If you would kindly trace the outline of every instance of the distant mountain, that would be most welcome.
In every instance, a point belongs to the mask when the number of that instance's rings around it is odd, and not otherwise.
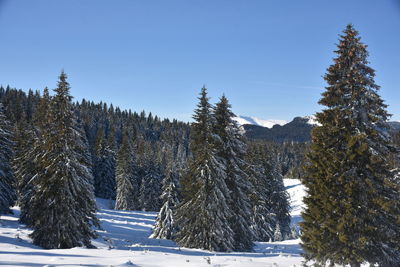
[[[390,128],[391,126],[391,131],[394,132],[399,132],[400,130],[400,121],[391,121],[390,123],[389,121]]]
[[[315,118],[308,116],[310,117],[298,117],[294,118],[291,122],[281,125],[276,124],[272,128],[268,128],[257,125],[247,124],[242,125],[245,131],[245,136],[252,139],[261,139],[273,141],[278,142],[292,142],[290,141],[299,142],[306,142],[310,141],[311,136],[310,135],[311,130],[316,124]]]
[[[289,122],[285,121],[286,120],[268,120],[260,119],[255,117],[243,116],[239,116],[232,119],[236,120],[240,125],[250,124],[248,125],[255,125],[264,127],[268,128],[272,128],[275,125],[283,125]]]
[[[309,142],[311,139],[311,132],[312,128],[318,125],[318,122],[316,121],[314,116],[307,116],[303,117],[295,117],[292,121],[282,125],[276,124],[271,127],[264,127],[254,123],[241,124],[245,132],[245,136],[251,139],[260,139],[272,141],[277,142]],[[393,121],[389,123],[391,133],[395,133],[400,131],[400,122]],[[245,120],[248,122],[251,120]]]

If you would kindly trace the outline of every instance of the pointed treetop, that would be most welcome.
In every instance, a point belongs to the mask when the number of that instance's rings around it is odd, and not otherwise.
[[[45,87],[43,93],[43,98],[48,99],[50,98],[49,91],[48,87]]]
[[[63,69],[60,75],[58,83],[57,82],[57,87],[54,91],[59,95],[69,95],[69,93],[70,87],[68,82],[67,81],[67,76]],[[70,98],[72,98],[71,96]]]

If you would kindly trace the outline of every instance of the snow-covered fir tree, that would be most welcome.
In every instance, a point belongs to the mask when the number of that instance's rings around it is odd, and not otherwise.
[[[282,235],[282,239],[289,239],[292,235],[290,227],[290,220],[291,222],[290,212],[289,197],[283,184],[283,178],[276,158],[277,154],[271,147],[260,142],[251,144],[248,155],[248,159],[252,165],[250,170],[253,174],[252,181],[254,189],[252,196],[253,209],[252,220],[253,220],[252,227],[257,234],[257,241],[264,241],[274,240],[274,233],[279,224],[280,231]]]
[[[214,110],[215,123],[213,131],[218,137],[216,145],[217,154],[223,161],[225,165],[226,175],[226,183],[230,192],[229,197],[229,208],[232,212],[232,217],[229,218],[230,226],[234,234],[234,249],[238,251],[251,251],[253,246],[254,234],[251,227],[251,205],[249,197],[252,190],[252,185],[248,173],[245,171],[248,170],[248,163],[245,161],[246,147],[238,125],[233,119],[235,116],[231,110],[231,107],[226,97],[222,95]]]
[[[49,128],[49,123],[46,118],[50,108],[50,95],[47,87],[43,90],[43,95],[38,104],[35,112],[32,118],[34,125],[22,121],[18,123],[19,127],[18,134],[16,140],[17,144],[16,155],[13,163],[17,183],[18,199],[18,204],[21,210],[20,221],[28,226],[32,226],[34,220],[33,215],[32,205],[31,201],[35,191],[35,187],[32,178],[40,172],[40,167],[36,162],[40,157],[45,149],[44,134]]]
[[[150,238],[168,239],[172,239],[176,233],[177,227],[175,220],[175,210],[179,203],[178,194],[178,189],[179,177],[178,177],[176,168],[173,164],[172,166],[168,168],[167,172],[162,182],[162,192],[161,199],[163,204],[158,214],[155,226],[152,234]]]
[[[115,158],[115,154],[109,144],[110,143],[109,139],[105,138],[103,129],[99,129],[96,139],[95,156],[95,160],[93,170],[95,193],[97,197],[109,199],[115,199],[116,193],[115,168],[116,162]]]
[[[158,164],[155,159],[153,154],[148,161],[144,170],[145,173],[142,179],[140,188],[139,199],[140,208],[144,211],[159,211],[161,207],[161,198],[160,200],[161,192],[161,182],[163,178],[163,174],[161,172],[159,164]]]
[[[33,193],[34,188],[32,183],[30,182],[36,173],[36,167],[34,163],[34,159],[33,150],[35,142],[35,136],[33,128],[26,122],[23,120],[17,123],[17,129],[15,137],[15,157],[13,163],[14,174],[15,176],[17,193],[18,199],[17,203],[21,210],[20,221],[21,222],[29,226],[32,220],[29,211],[30,203]]]
[[[15,180],[11,166],[11,162],[13,155],[12,147],[13,147],[12,135],[12,131],[11,126],[5,116],[3,112],[3,106],[0,102],[0,213],[7,213],[11,212],[10,208],[14,203],[16,199]]]
[[[33,219],[33,231],[31,235],[34,244],[48,249],[61,248],[70,248],[78,246],[91,246],[91,238],[96,236],[92,226],[99,224],[95,215],[95,206],[90,165],[83,151],[88,150],[85,146],[85,138],[74,117],[66,74],[62,72],[59,78],[58,86],[55,90],[56,95],[52,98],[50,107],[46,117],[49,127],[42,135],[43,140],[42,153],[36,160],[39,171],[32,180],[36,190],[31,200]]]
[[[324,77],[328,85],[319,103],[327,107],[321,112],[317,113],[316,117],[321,126],[315,128],[312,133],[312,144],[311,151],[308,155],[309,163],[303,182],[308,193],[304,199],[306,207],[302,215],[304,220],[301,224],[302,232],[302,245],[306,259],[321,265],[330,264],[348,265],[357,267],[364,263],[382,266],[398,266],[400,259],[400,218],[399,185],[390,169],[387,158],[389,154],[389,137],[386,133],[388,116],[385,105],[378,94],[379,87],[374,82],[375,71],[368,66],[366,45],[360,42],[360,37],[352,25],[348,25],[338,44],[337,56]]]
[[[135,210],[139,209],[139,187],[137,171],[137,167],[135,162],[133,149],[128,131],[125,131],[123,136],[122,143],[119,150],[117,158],[116,175],[117,193],[116,198],[115,209],[120,210]]]
[[[291,218],[290,213],[290,209],[289,196],[285,188],[283,181],[283,177],[281,173],[278,168],[278,163],[276,157],[276,153],[271,153],[264,156],[262,160],[263,172],[265,184],[264,185],[267,190],[266,194],[268,195],[267,202],[269,209],[275,216],[275,224],[272,225],[276,232],[278,228],[281,235],[282,240],[290,239],[292,234],[290,226]],[[274,238],[273,241],[281,241]]]
[[[251,220],[252,220],[251,227],[253,230],[255,236],[255,240],[265,242],[272,241],[274,236],[274,227],[276,223],[276,216],[271,207],[269,199],[270,199],[267,176],[265,174],[265,170],[262,164],[263,154],[263,150],[261,146],[257,144],[258,145],[253,145],[248,149],[247,158],[250,163],[251,161],[251,166],[248,171],[252,173],[251,180],[254,190],[250,197],[252,205],[252,209]]]
[[[216,137],[213,132],[214,120],[206,89],[207,88],[203,87],[199,99],[199,103],[193,117],[195,122],[192,124],[191,139],[191,150],[193,154],[193,158],[185,175],[182,186],[186,194],[183,202],[177,210],[176,222],[179,227],[176,240],[179,245],[185,247],[206,249],[212,251],[231,251],[235,249],[235,243],[234,234],[229,220],[233,217],[233,213],[230,207],[229,196],[230,192],[226,183],[227,174],[225,169],[226,165],[223,159],[218,156],[215,149]],[[188,195],[189,191],[193,195]]]
[[[274,241],[282,241],[284,240],[283,237],[281,230],[280,224],[278,222],[275,227],[274,237]]]

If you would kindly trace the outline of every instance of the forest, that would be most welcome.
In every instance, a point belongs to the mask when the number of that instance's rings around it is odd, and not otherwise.
[[[387,107],[378,94],[379,86],[374,83],[374,70],[368,66],[368,53],[353,25],[348,25],[339,40],[337,56],[324,77],[327,86],[319,103],[325,108],[316,114],[319,125],[311,129],[311,141],[301,137],[299,142],[269,141],[243,136],[244,128],[234,121],[235,115],[227,97],[223,94],[215,104],[211,102],[206,87],[201,88],[191,123],[161,118],[151,113],[122,110],[113,104],[97,103],[85,99],[74,103],[67,74],[62,70],[54,90],[24,91],[9,86],[0,88],[0,213],[7,214],[15,204],[21,208],[20,221],[33,230],[30,236],[34,244],[46,249],[65,249],[80,246],[95,248],[91,242],[100,226],[96,213],[96,198],[108,199],[114,210],[137,210],[159,212],[151,237],[172,240],[182,247],[221,252],[252,251],[256,241],[267,242],[301,238],[304,258],[320,266],[336,264],[358,266],[365,262],[382,266],[396,266],[400,260],[400,191],[399,158],[400,132],[389,131]],[[283,178],[296,178],[301,180],[307,192],[300,230],[291,226],[289,197],[283,183]]]

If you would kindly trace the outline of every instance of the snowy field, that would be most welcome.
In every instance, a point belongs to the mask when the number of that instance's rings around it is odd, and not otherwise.
[[[173,267],[188,266],[236,266],[240,267],[253,266],[301,266],[302,259],[300,255],[301,251],[298,240],[292,240],[272,243],[258,242],[253,253],[212,253],[197,249],[186,249],[177,247],[173,241],[152,239],[148,238],[155,221],[156,213],[135,211],[131,212],[123,211],[116,211],[109,208],[110,204],[107,200],[98,199],[97,203],[99,210],[98,215],[103,229],[98,231],[99,238],[92,242],[98,249],[75,248],[71,249],[45,250],[32,245],[28,235],[31,231],[18,223],[19,208],[13,208],[14,216],[0,216],[0,266],[143,266],[169,266]],[[303,188],[298,180],[285,179],[285,185],[291,197],[293,224],[299,223],[302,204],[301,200],[304,194]]]

